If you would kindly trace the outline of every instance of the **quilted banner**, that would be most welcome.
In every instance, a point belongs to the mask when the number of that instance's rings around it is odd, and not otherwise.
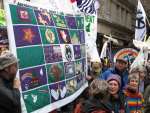
[[[59,12],[30,4],[25,3],[21,3],[13,4],[15,3],[10,3],[6,0],[5,3],[5,9],[7,13],[8,33],[10,45],[10,50],[18,57],[19,61],[19,69],[18,76],[21,82],[22,105],[23,113],[31,113],[29,112],[38,113],[47,113],[51,111],[69,103],[78,97],[87,86],[87,83],[85,79],[86,73],[86,56],[84,28],[84,16],[80,15],[71,14],[67,14],[64,12]]]

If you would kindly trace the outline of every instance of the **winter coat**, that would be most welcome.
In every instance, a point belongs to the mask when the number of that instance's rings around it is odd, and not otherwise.
[[[0,113],[21,113],[21,108],[20,97],[20,93],[18,89],[13,88],[13,82],[11,81],[3,80],[1,77],[0,79]]]
[[[124,110],[125,112],[125,108],[124,104],[125,106],[124,102],[125,104],[125,99],[124,94],[120,93],[118,96],[118,98],[116,98],[112,96],[111,95],[108,103],[109,109],[110,107],[112,112],[113,111],[115,113],[119,113],[120,110]]]
[[[100,100],[93,97],[90,97],[88,100],[83,103],[83,109],[84,113],[111,113],[111,109],[108,107],[106,103],[102,103]]]
[[[120,87],[121,91],[125,88],[125,87],[128,81],[128,72],[127,71],[121,72],[117,69],[115,68],[109,68],[108,70],[101,74],[103,75],[100,75],[100,79],[105,80],[107,80],[110,75],[111,77],[111,74],[118,74],[121,78],[121,89]]]

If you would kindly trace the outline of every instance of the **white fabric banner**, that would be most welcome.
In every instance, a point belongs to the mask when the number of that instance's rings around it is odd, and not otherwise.
[[[135,40],[142,41],[143,41],[144,38],[146,33],[146,14],[142,5],[140,1],[141,0],[138,0],[137,12],[136,16],[136,20],[135,35]]]
[[[20,79],[21,84],[22,108],[22,113],[48,113],[69,103],[76,99],[84,90],[88,86],[87,82],[85,78],[87,73],[86,54],[85,34],[84,23],[84,15],[80,14],[76,15],[73,10],[71,14],[70,11],[72,8],[64,10],[63,7],[67,8],[67,2],[63,3],[58,6],[58,3],[52,5],[49,10],[47,6],[42,6],[42,4],[36,5],[30,2],[19,2],[14,3],[13,1],[5,0],[5,8],[7,19],[8,35],[9,39],[10,49],[17,57],[19,60],[19,65],[18,76]],[[61,11],[57,9],[53,10],[56,6],[60,7]]]
[[[87,46],[87,51],[88,55],[90,55],[91,59],[91,61],[95,62],[94,61],[98,62],[96,61],[100,62],[100,59],[99,54],[97,50],[96,42],[97,36],[97,15],[86,15],[85,18],[85,38]]]

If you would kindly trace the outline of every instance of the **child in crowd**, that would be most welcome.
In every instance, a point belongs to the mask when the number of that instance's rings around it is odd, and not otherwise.
[[[144,85],[146,73],[146,68],[145,67],[141,65],[142,66],[138,66],[134,68],[131,70],[130,69],[130,73],[134,73],[138,75],[139,75],[139,93],[140,91],[143,95],[144,91]]]
[[[133,72],[129,74],[128,81],[128,86],[127,84],[126,88],[124,92],[125,96],[125,103],[126,109],[126,113],[142,113],[143,111],[143,106],[144,100],[142,95],[143,94],[139,92],[139,88],[140,78],[139,74],[134,72],[133,74]]]

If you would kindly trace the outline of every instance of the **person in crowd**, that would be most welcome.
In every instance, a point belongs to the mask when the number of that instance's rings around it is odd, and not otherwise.
[[[88,79],[89,84],[96,78],[98,78],[100,73],[101,73],[102,67],[100,59],[91,59],[89,56],[88,58],[88,75],[86,77],[87,81]]]
[[[125,101],[123,93],[119,92],[121,84],[121,79],[119,75],[114,74],[110,76],[109,76],[107,80],[108,85],[109,89],[108,92],[109,90],[110,96],[108,104],[110,108],[111,108],[113,113],[125,113],[125,109],[124,105]]]
[[[100,62],[96,61],[92,62],[91,63],[91,70],[92,68],[91,72],[92,70],[93,79],[97,78],[101,72],[102,66]]]
[[[150,61],[149,59],[146,63],[146,67],[147,73],[145,77],[144,86],[145,90],[144,91],[144,101],[145,105],[144,109],[144,113],[149,113],[150,109]]]
[[[145,90],[148,85],[149,87],[150,81],[150,57],[148,61],[147,60],[145,67],[146,65],[146,74],[144,82],[144,88]]]
[[[130,68],[130,73],[134,73],[138,75],[139,75],[140,84],[139,85],[139,92],[144,93],[144,85],[146,73],[146,68],[142,65],[138,66],[137,66],[131,70]]]
[[[91,57],[88,53],[87,55],[87,65],[88,73],[86,77],[87,81],[90,83],[93,79],[91,75]]]
[[[144,99],[142,95],[143,94],[139,92],[139,86],[140,80],[139,80],[140,78],[138,74],[138,73],[133,72],[129,74],[128,81],[128,86],[127,84],[126,88],[124,92],[125,98],[125,108],[126,112],[124,113],[143,113],[144,107]]]
[[[102,58],[101,57],[102,67],[102,73],[103,73],[108,69],[112,67],[112,62],[110,61],[111,60],[106,57]]]
[[[21,113],[21,108],[20,97],[19,86],[20,88],[20,83],[18,79],[14,79],[16,78],[16,74],[18,69],[18,59],[11,53],[7,51],[8,52],[3,53],[0,57],[0,113]]]
[[[144,102],[145,104],[144,109],[144,113],[149,113],[150,111],[150,83],[146,88],[144,94]]]
[[[118,58],[117,60],[116,58],[115,66],[112,68],[110,68],[106,71],[100,75],[100,79],[105,80],[107,80],[109,76],[113,75],[111,74],[116,74],[120,76],[121,78],[121,87],[120,85],[121,92],[126,85],[128,80],[128,74],[127,67],[128,63],[126,59],[122,58]]]
[[[91,83],[89,87],[89,92],[90,94],[89,99],[84,102],[83,102],[82,106],[82,110],[84,110],[80,113],[111,113],[111,107],[110,109],[107,105],[107,103],[109,99],[108,84],[105,80],[94,79]]]

